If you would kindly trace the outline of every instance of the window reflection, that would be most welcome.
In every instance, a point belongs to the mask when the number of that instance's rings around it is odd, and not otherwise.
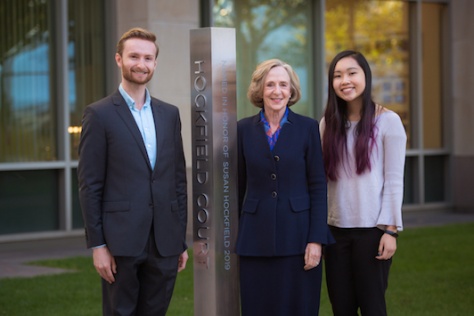
[[[327,67],[335,55],[342,50],[351,49],[362,51],[371,65],[373,77],[373,97],[375,101],[399,114],[407,134],[407,147],[412,150],[408,152],[405,168],[405,204],[429,203],[446,201],[446,185],[448,161],[444,153],[446,144],[445,139],[443,77],[444,63],[447,49],[444,41],[447,1],[351,0],[326,0],[324,16],[325,36],[324,43],[311,43],[312,39],[319,37],[311,31],[315,24],[312,20],[318,15],[312,6],[316,1],[300,1],[214,0],[214,26],[236,27],[237,41],[238,112],[240,117],[252,114],[256,111],[248,102],[245,95],[252,71],[257,63],[265,58],[278,57],[294,65],[302,81],[302,90],[306,93],[302,113],[313,116],[313,109],[319,105],[312,105],[314,85],[313,78],[319,78],[320,74],[311,71],[318,62],[314,48],[319,49],[318,44],[322,44]],[[278,2],[277,8],[269,5]],[[409,65],[419,60],[421,64]]]
[[[361,51],[370,63],[373,76],[373,96],[375,101],[398,113],[403,121],[408,138],[408,146],[409,148],[411,135],[410,128],[411,120],[409,98],[410,93],[409,62],[408,3],[399,1],[337,0],[339,1],[326,1],[326,11],[325,15],[326,25],[325,37],[326,41],[326,65],[328,66],[333,57],[339,52],[346,49],[352,49]]]
[[[21,0],[17,1],[1,1],[0,19],[5,29],[0,37],[0,162],[48,161],[57,159],[56,136],[56,127],[54,111],[54,107],[51,101],[52,80],[51,73],[51,55],[54,50],[51,43],[51,28],[49,14],[50,1],[33,1]]]
[[[291,65],[300,77],[302,92],[302,98],[292,109],[298,112],[309,116],[313,116],[312,93],[312,66],[313,61],[311,55],[311,1],[303,0],[288,0],[276,2],[271,0],[244,0],[240,1],[216,0],[214,7],[214,26],[221,27],[232,27],[236,29],[237,51],[237,109],[239,118],[255,114],[258,110],[247,100],[246,94],[252,74],[257,64],[269,58],[279,58]]]
[[[12,1],[0,0],[0,19],[7,30],[0,37],[0,162],[54,161],[65,155],[58,146],[58,112],[65,105],[57,103],[57,95],[63,87],[56,82],[65,82],[64,78],[57,78],[55,74],[58,61],[55,54],[56,48],[62,45],[54,35],[52,12],[56,4],[49,0],[40,1],[22,0]],[[82,113],[86,105],[104,96],[105,90],[104,61],[104,1],[90,0],[76,1],[68,0],[68,34],[67,53],[69,62],[68,67],[68,99],[70,115],[70,123],[71,157],[76,160]]]
[[[82,113],[85,107],[89,104],[105,96],[105,70],[104,55],[105,29],[103,17],[104,17],[104,2],[95,0],[84,0],[80,1],[68,0],[68,13],[69,29],[68,33],[69,41],[68,45],[69,71],[69,93],[70,125],[68,129],[71,143],[71,159],[78,159],[77,151],[80,137]]]

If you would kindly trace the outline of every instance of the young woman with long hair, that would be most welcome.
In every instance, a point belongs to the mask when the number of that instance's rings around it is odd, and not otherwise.
[[[358,315],[358,309],[364,315],[386,315],[385,292],[387,288],[389,269],[397,247],[396,240],[399,231],[403,229],[401,209],[403,197],[403,183],[406,142],[406,134],[400,118],[396,113],[372,101],[372,76],[368,62],[361,53],[349,50],[341,52],[335,56],[330,65],[328,73],[328,100],[324,115],[320,125],[325,170],[328,183],[328,223],[336,242],[325,248],[326,276],[328,291],[334,315]]]

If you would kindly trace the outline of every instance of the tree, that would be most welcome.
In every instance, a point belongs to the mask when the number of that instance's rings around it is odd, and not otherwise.
[[[289,63],[295,68],[302,67],[306,69],[309,61],[304,58],[308,55],[308,31],[307,27],[311,12],[309,2],[304,0],[243,0],[233,1],[224,0],[218,1],[214,11],[216,26],[234,27],[236,31],[237,49],[237,75],[238,113],[240,117],[247,116],[255,113],[255,108],[246,102],[246,92],[252,74],[257,64],[269,58],[279,58]]]

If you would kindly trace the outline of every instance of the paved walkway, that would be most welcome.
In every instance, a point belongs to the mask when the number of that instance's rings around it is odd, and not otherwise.
[[[5,243],[0,243],[0,278],[21,277],[30,277],[38,275],[56,274],[60,273],[69,272],[67,270],[29,265],[25,263],[39,260],[63,258],[78,256],[91,256],[91,251],[86,249],[85,240],[83,236],[77,237],[69,237]],[[439,210],[435,211],[408,211],[403,214],[405,228],[425,226],[437,226],[454,223],[474,222],[474,212],[466,213],[457,213]]]
[[[90,256],[92,251],[86,248],[85,239],[82,235],[81,237],[70,237],[46,239],[5,243],[0,243],[0,278],[15,277],[29,277],[39,275],[64,273],[68,271],[63,269],[28,265],[25,263],[41,260],[63,258],[78,256]]]

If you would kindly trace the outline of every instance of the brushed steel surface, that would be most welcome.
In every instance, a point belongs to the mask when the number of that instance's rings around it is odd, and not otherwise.
[[[227,316],[240,315],[238,271],[238,258],[234,251],[238,225],[237,178],[237,132],[236,99],[236,52],[235,29],[213,27],[190,30],[191,70],[192,147],[193,219],[194,287],[194,315],[201,316],[223,315]]]

